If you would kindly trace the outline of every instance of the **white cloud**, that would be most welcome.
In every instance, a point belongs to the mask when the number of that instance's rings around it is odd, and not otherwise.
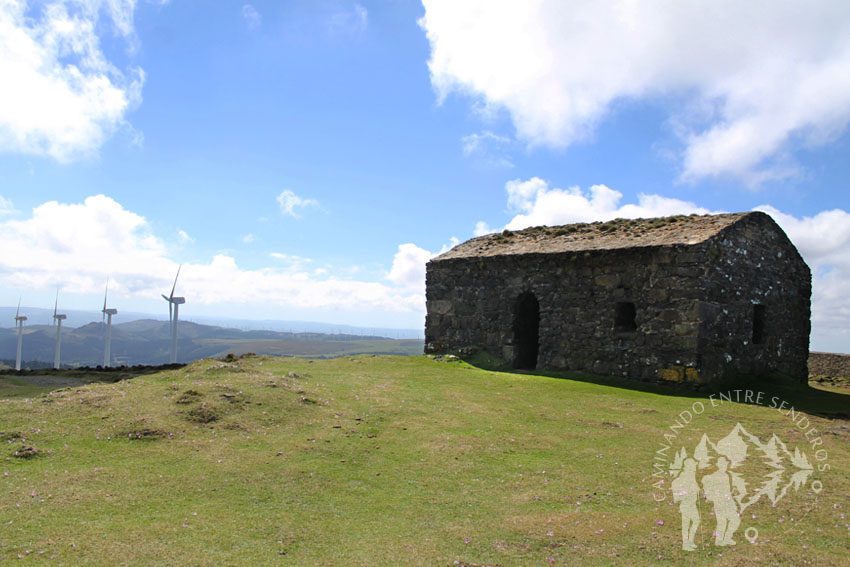
[[[470,134],[461,138],[463,154],[467,157],[471,158],[486,166],[497,168],[511,168],[515,166],[507,155],[507,150],[512,141],[507,137],[498,135],[488,131]]]
[[[613,3],[590,0],[515,2],[424,0],[425,14],[420,21],[432,48],[429,63],[432,83],[441,100],[453,91],[468,94],[486,108],[504,108],[510,113],[519,137],[531,144],[564,147],[587,138],[617,103],[647,98],[677,105],[670,115],[682,142],[682,180],[719,175],[736,175],[751,183],[795,174],[795,166],[784,156],[800,144],[821,145],[844,131],[850,118],[850,5],[844,1],[785,2],[720,0],[708,6],[697,2],[662,3],[645,0]]]
[[[4,197],[0,195],[0,216],[8,215],[14,212],[14,208],[12,202]]]
[[[277,200],[283,214],[297,218],[300,216],[295,210],[314,207],[318,207],[319,205],[318,201],[311,199],[307,199],[300,197],[290,190],[285,190],[278,195]]]
[[[0,221],[0,287],[36,290],[61,286],[67,293],[101,293],[104,280],[110,275],[110,290],[125,298],[156,299],[171,287],[178,265],[164,241],[152,233],[146,218],[125,209],[113,199],[97,194],[78,204],[65,204],[52,201],[36,207],[28,219]],[[417,313],[423,310],[422,295],[412,290],[379,282],[342,279],[304,268],[310,259],[276,253],[272,257],[288,262],[284,268],[243,269],[230,255],[218,254],[208,261],[183,262],[178,287],[189,303],[197,305],[248,304],[285,309],[322,309],[393,313]]]
[[[241,13],[242,17],[247,27],[252,30],[259,28],[262,23],[262,17],[253,5],[249,4],[245,4],[242,6]]]
[[[144,75],[140,68],[129,68],[122,72],[107,60],[101,48],[98,34],[104,28],[103,13],[108,14],[113,30],[125,39],[132,50],[134,44],[133,13],[136,0],[57,0],[31,8],[23,0],[1,0],[0,5],[0,83],[6,86],[0,89],[0,150],[47,156],[63,162],[94,155],[107,138],[125,122],[125,114],[140,101]]]
[[[639,195],[637,204],[620,205],[623,194],[602,184],[592,185],[587,193],[575,185],[567,189],[549,188],[548,183],[540,178],[534,177],[526,181],[513,180],[506,183],[509,211],[517,213],[504,228],[512,230],[541,225],[555,225],[606,220],[617,218],[642,218],[696,213],[705,214],[712,212],[693,203],[673,198],[643,194]],[[481,220],[476,226],[476,234],[494,232]]]
[[[61,284],[71,292],[89,291],[92,286],[98,287],[109,273],[124,274],[124,284],[132,289],[154,284],[160,280],[151,274],[165,274],[176,271],[177,265],[166,258],[166,248],[162,240],[153,236],[144,218],[125,209],[109,197],[99,195],[86,198],[83,204],[61,204],[55,201],[47,202],[33,209],[31,217],[24,220],[10,220],[0,223],[0,241],[5,252],[0,260],[0,278],[7,287],[36,288]]]
[[[387,277],[389,281],[406,288],[413,289],[424,295],[425,285],[425,264],[435,255],[431,252],[411,243],[406,243],[398,246],[398,250],[394,257],[391,269]]]
[[[250,244],[254,242],[256,240],[256,236],[254,234],[250,233],[241,237],[241,241],[246,244]]]
[[[291,268],[296,266],[299,270],[304,264],[313,262],[313,259],[292,254],[288,254],[275,252],[270,252],[269,256],[274,259],[279,261],[285,264]]]
[[[443,245],[438,253],[438,254],[442,254],[448,251],[459,244],[460,244],[460,240],[456,237],[452,236],[450,240],[449,244]]]
[[[475,227],[473,232],[474,236],[481,236],[492,233],[497,232],[493,229],[484,221],[478,221]]]
[[[393,259],[392,268],[385,278],[404,289],[415,291],[420,296],[422,308],[424,305],[426,264],[430,259],[443,253],[460,243],[459,239],[451,236],[449,244],[443,245],[438,253],[433,253],[412,243],[400,244]]]
[[[193,243],[195,240],[190,236],[183,230],[178,230],[178,236],[181,241],[185,243]]]

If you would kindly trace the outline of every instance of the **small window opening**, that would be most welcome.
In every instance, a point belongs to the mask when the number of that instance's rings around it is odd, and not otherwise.
[[[630,302],[616,302],[615,323],[615,332],[633,332],[637,330],[636,317],[636,308],[634,303]]]
[[[753,344],[763,344],[765,339],[765,328],[766,306],[758,304],[754,304],[753,307],[753,321],[752,340]]]
[[[516,351],[514,363],[514,368],[531,370],[536,369],[539,349],[539,329],[540,319],[539,302],[531,292],[525,292],[518,297],[515,311],[513,328]]]

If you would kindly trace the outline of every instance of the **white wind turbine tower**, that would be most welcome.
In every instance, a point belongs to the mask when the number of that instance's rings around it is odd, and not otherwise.
[[[67,314],[58,314],[58,296],[59,290],[57,289],[55,305],[54,307],[53,320],[57,323],[56,342],[54,361],[54,369],[60,369],[61,336],[61,331],[62,321],[67,318]]]
[[[178,316],[179,305],[186,303],[184,297],[175,297],[174,294],[176,288],[176,284],[182,265],[180,265],[177,272],[171,292],[170,296],[166,297],[163,293],[162,296],[169,304],[169,315],[171,326],[171,363],[176,363],[177,357],[177,338]]]
[[[107,308],[108,284],[108,280],[107,278],[103,309],[102,311],[104,320],[106,321],[106,335],[104,357],[103,367],[109,367],[111,362],[110,350],[111,344],[111,332],[112,316],[118,313],[118,310],[113,308]]]
[[[18,334],[17,346],[16,363],[15,370],[20,372],[21,368],[22,346],[23,323],[28,317],[20,315],[20,305],[21,301],[19,297],[19,302],[15,318],[17,334]]]

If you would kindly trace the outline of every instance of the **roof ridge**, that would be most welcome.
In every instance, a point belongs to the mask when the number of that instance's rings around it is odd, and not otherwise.
[[[758,211],[731,213],[678,215],[644,218],[621,218],[599,221],[548,226],[544,225],[494,233],[473,238],[460,244],[434,259],[436,261],[456,258],[541,253],[552,253],[662,246],[667,245],[693,245],[711,238],[727,228],[750,216],[767,215]]]

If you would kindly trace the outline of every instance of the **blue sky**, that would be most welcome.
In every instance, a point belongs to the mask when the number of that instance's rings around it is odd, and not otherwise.
[[[541,2],[255,1],[58,0],[49,2],[0,1],[0,145],[0,303],[48,306],[58,285],[65,308],[98,309],[108,275],[115,307],[129,311],[167,312],[159,294],[169,290],[177,265],[184,264],[177,292],[188,297],[181,315],[314,320],[368,326],[419,328],[424,320],[424,262],[453,243],[492,230],[633,216],[762,208],[770,212],[795,242],[815,272],[813,349],[848,351],[850,306],[845,291],[850,272],[850,199],[847,188],[850,148],[850,6],[846,2],[744,3],[681,4],[660,12],[653,3]]]

